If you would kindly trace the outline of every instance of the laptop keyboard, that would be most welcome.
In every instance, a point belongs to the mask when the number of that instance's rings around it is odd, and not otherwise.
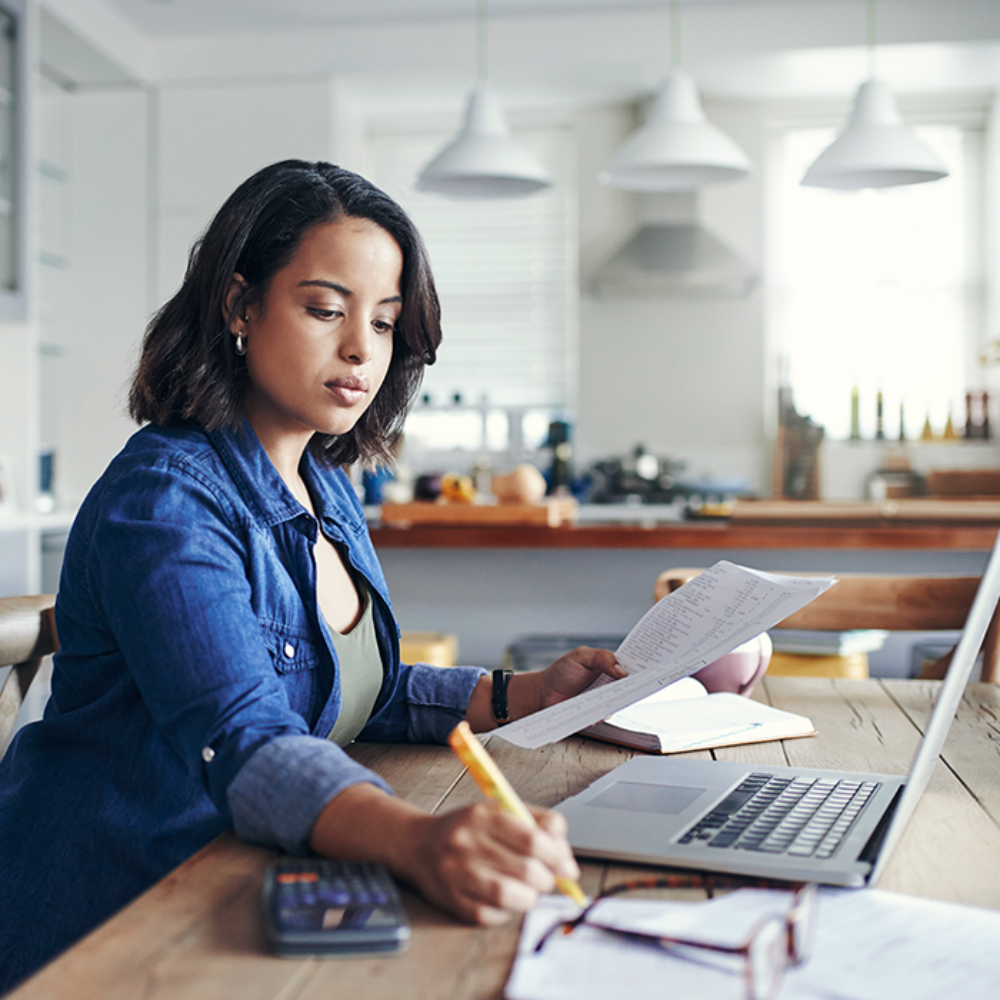
[[[702,842],[712,847],[739,849],[801,857],[830,858],[834,854],[866,803],[879,786],[877,782],[800,777],[783,777],[755,772],[749,776],[721,802],[682,836],[679,843]]]

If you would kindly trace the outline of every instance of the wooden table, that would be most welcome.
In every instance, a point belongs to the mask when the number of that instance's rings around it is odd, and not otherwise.
[[[463,926],[407,893],[404,900],[415,931],[408,952],[388,958],[320,961],[272,958],[265,951],[260,914],[260,895],[264,870],[275,854],[223,835],[11,994],[9,1000],[79,1000],[239,998],[243,1000],[359,1000],[500,998],[519,936],[517,922],[490,930]],[[960,706],[942,759],[879,888],[1000,909],[1000,688],[973,683]],[[760,685],[755,695],[780,707],[808,714],[820,730],[817,737],[715,751],[720,759],[905,773],[937,692],[937,682],[773,678]],[[498,740],[491,741],[493,754],[526,800],[552,806],[629,758],[629,751],[598,742],[574,737],[538,751],[525,751]],[[385,777],[406,798],[430,810],[448,809],[476,799],[479,793],[446,747],[357,745],[352,754]],[[637,869],[584,862],[582,885],[589,895]]]

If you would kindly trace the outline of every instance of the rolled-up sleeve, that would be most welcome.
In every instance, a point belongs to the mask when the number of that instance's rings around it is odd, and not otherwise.
[[[227,796],[236,834],[245,841],[279,847],[290,854],[308,853],[308,838],[321,811],[334,797],[351,785],[367,781],[390,793],[390,787],[380,778],[351,759],[334,743],[308,736],[290,736],[273,739],[256,750],[228,787]]]
[[[465,717],[467,706],[476,683],[486,671],[477,667],[463,667],[441,668],[423,664],[414,664],[409,671],[405,682],[409,709],[408,739],[413,742],[432,743],[444,743],[452,729]]]

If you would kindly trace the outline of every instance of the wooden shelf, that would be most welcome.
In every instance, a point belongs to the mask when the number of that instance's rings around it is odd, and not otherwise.
[[[712,521],[651,524],[567,524],[556,527],[521,525],[446,524],[414,524],[408,527],[372,524],[372,537],[377,547],[393,548],[588,549],[856,549],[989,551],[1000,528],[1000,502],[891,501],[881,504],[778,503],[763,502],[754,516],[736,516],[726,521]]]

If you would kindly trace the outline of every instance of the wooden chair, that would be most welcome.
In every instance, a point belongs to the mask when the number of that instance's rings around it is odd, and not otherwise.
[[[891,631],[961,631],[980,582],[979,577],[931,577],[837,574],[838,583],[801,609],[778,624],[775,628],[841,631],[853,629],[879,629]],[[1000,613],[995,612],[983,644],[982,681],[1000,685]],[[657,600],[681,586],[704,570],[683,568],[664,571],[656,580],[653,594]],[[921,671],[921,678],[939,678],[943,676],[953,651]]]
[[[16,719],[25,697],[41,666],[44,658],[58,650],[54,613],[55,596],[51,595],[0,598],[0,670],[12,667],[0,687],[0,757],[5,751],[15,729]]]

